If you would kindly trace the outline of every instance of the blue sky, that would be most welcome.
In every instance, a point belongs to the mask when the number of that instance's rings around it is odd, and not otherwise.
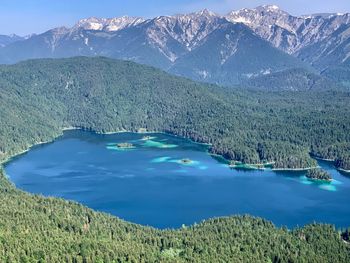
[[[91,16],[102,17],[113,17],[125,15],[135,16],[152,17],[159,15],[168,15],[195,11],[207,8],[220,14],[226,13],[229,11],[246,7],[249,8],[258,6],[264,4],[275,4],[294,15],[324,12],[350,12],[350,0],[243,0],[0,0],[0,34],[8,34],[15,33],[21,35],[32,33],[39,33],[58,26],[72,26],[77,20]]]

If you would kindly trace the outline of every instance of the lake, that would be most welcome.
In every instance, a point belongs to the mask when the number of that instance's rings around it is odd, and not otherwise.
[[[189,225],[213,217],[241,214],[248,214],[265,218],[279,226],[296,227],[315,221],[334,224],[338,227],[350,226],[350,178],[339,173],[328,162],[320,162],[321,166],[332,174],[334,180],[331,184],[311,182],[305,178],[304,173],[234,170],[207,153],[208,146],[195,143],[185,139],[164,134],[146,134],[151,138],[142,138],[146,135],[131,133],[124,133],[103,135],[76,130],[77,131],[66,131],[63,136],[51,143],[34,147],[28,152],[15,158],[5,165],[5,170],[11,181],[19,188],[31,193],[62,198],[79,202],[93,209],[109,213],[131,222],[162,228],[179,228],[182,224]],[[129,149],[119,149],[116,144],[126,142],[133,144],[135,148]],[[183,163],[182,159],[189,159],[193,162]]]

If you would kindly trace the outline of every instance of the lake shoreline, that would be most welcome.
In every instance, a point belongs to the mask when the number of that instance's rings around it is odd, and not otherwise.
[[[341,168],[337,168],[338,171],[345,173],[350,174],[350,170],[343,169]]]
[[[317,169],[321,167],[319,166],[313,166],[315,167],[299,168],[273,168],[272,171],[281,172],[279,171],[283,172],[281,171],[288,171],[286,172],[291,171],[299,172],[308,171],[313,169]]]
[[[208,146],[212,146],[212,144],[193,141],[192,139],[174,134],[161,131],[149,131],[142,129],[138,129],[138,131],[134,131],[122,130],[107,132],[101,132],[90,130],[85,129],[80,127],[68,126],[70,127],[65,127],[61,128],[61,133],[53,138],[43,142],[36,142],[31,145],[26,149],[22,151],[6,157],[2,160],[0,160],[0,166],[3,166],[10,162],[12,159],[22,155],[26,153],[36,146],[38,146],[52,143],[59,138],[63,136],[65,131],[70,131],[79,130],[93,133],[103,135],[109,135],[125,133],[144,134],[160,134],[169,135],[175,137],[187,139],[193,143]],[[307,171],[311,169],[315,169],[320,167],[292,168],[270,168],[262,167],[260,168],[255,166],[265,166],[270,165],[276,162],[269,162],[262,164],[244,164],[244,162],[241,166],[235,165],[227,165],[233,169],[238,169],[257,170],[264,171],[271,170],[275,172],[281,172],[285,171],[294,172],[300,172]],[[210,155],[217,156],[224,159],[229,164],[232,160],[228,160],[222,155],[211,153],[209,152]],[[345,173],[350,173],[350,171],[344,170],[337,169]],[[325,160],[321,158],[311,157],[316,159]]]
[[[321,191],[337,191],[335,187],[322,184],[306,182],[303,174],[274,173],[273,171],[256,171],[230,170],[227,165],[220,164],[206,152],[206,147],[202,147],[191,144],[185,139],[177,139],[167,135],[156,134],[158,141],[164,141],[180,145],[177,150],[164,151],[156,147],[148,147],[143,150],[142,134],[133,133],[110,136],[97,135],[92,132],[75,131],[65,133],[63,137],[56,140],[53,145],[35,148],[32,153],[27,154],[15,160],[4,168],[8,176],[8,180],[24,191],[33,194],[41,193],[45,196],[60,196],[66,200],[77,201],[98,211],[103,211],[128,221],[143,225],[150,225],[156,228],[177,228],[182,222],[189,226],[198,220],[229,215],[235,210],[239,214],[247,213],[271,220],[278,225],[285,224],[290,228],[294,227],[292,220],[283,221],[282,217],[274,217],[274,213],[262,213],[257,202],[252,199],[260,200],[265,195],[272,195],[265,200],[276,199],[285,188],[292,193],[294,188],[300,196],[307,197]],[[144,210],[150,215],[155,212],[157,205],[163,209],[171,207],[181,210],[178,199],[189,200],[196,206],[200,207],[205,206],[199,219],[190,212],[182,219],[172,221],[166,216],[153,224],[147,218],[134,213],[134,207],[144,207],[151,210]],[[107,147],[119,142],[134,142],[140,151],[134,152],[116,153]],[[246,205],[232,202],[240,198],[249,201],[253,208],[247,209]],[[127,208],[119,205],[121,200],[133,200]],[[217,202],[224,210],[218,213],[215,209]],[[128,196],[129,189],[139,189]],[[168,158],[167,160],[157,162],[157,158]],[[253,196],[248,189],[254,189]],[[146,206],[153,201],[151,208]],[[163,198],[157,197],[160,192]],[[309,220],[299,224],[307,224]],[[30,161],[33,165],[26,166]],[[187,174],[181,173],[187,169]],[[193,194],[189,189],[195,189]],[[99,201],[94,204],[94,198]],[[302,186],[304,183],[311,186]],[[284,208],[289,205],[285,202]],[[113,191],[119,194],[114,195]]]
[[[335,159],[331,159],[323,158],[311,155],[312,157],[313,158],[317,160],[319,160],[329,162],[335,162]]]
[[[0,167],[1,167],[12,161],[13,159],[22,155],[25,154],[31,150],[35,147],[43,145],[52,143],[58,138],[62,136],[62,134],[54,138],[54,139],[41,142],[36,142],[33,144],[32,144],[26,149],[12,155],[8,156],[7,155],[4,159],[0,160]]]
[[[314,158],[314,159],[323,161],[327,162],[331,162],[335,169],[341,172],[348,174],[350,174],[350,170],[347,170],[342,168],[336,167],[334,163],[335,163],[336,160],[334,159],[329,159],[313,156],[311,157]]]

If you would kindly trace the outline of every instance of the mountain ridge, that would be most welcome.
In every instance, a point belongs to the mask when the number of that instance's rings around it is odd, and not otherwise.
[[[350,57],[350,14],[319,14],[303,16],[293,16],[274,5],[265,5],[252,9],[246,8],[230,12],[226,15],[220,15],[206,9],[188,14],[179,14],[171,16],[160,16],[148,19],[137,17],[98,18],[94,17],[79,20],[72,28],[60,27],[20,41],[15,41],[0,47],[0,63],[7,64],[27,59],[44,58],[57,58],[77,56],[105,56],[118,59],[130,60],[139,63],[154,66],[173,73],[192,78],[196,80],[226,85],[235,85],[254,76],[295,68],[304,68],[312,71],[312,67],[321,72],[341,64]],[[259,37],[244,45],[239,46],[239,53],[244,53],[245,57],[240,57],[241,67],[229,68],[222,65],[234,59],[233,47],[237,47],[238,36],[242,36],[249,31]],[[212,39],[217,31],[229,22],[235,27],[240,24],[245,25],[234,37],[232,34],[216,35],[217,39]],[[195,59],[200,65],[190,68],[191,63],[184,64],[190,56]],[[214,54],[213,60],[206,55],[218,49],[221,54]],[[268,52],[275,63],[269,63],[270,59],[263,58]],[[250,46],[255,46],[256,53],[248,51]],[[216,63],[216,59],[221,56],[224,63]],[[282,65],[279,71],[273,64]],[[225,37],[232,40],[225,41],[219,40]],[[268,42],[272,47],[267,46],[264,41]],[[280,51],[284,51],[285,55],[281,55]],[[255,60],[253,64],[249,62]]]

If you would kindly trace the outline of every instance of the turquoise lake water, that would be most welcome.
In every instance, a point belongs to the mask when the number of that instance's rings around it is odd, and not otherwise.
[[[338,227],[350,226],[350,177],[341,174],[326,162],[318,163],[334,177],[333,183],[317,183],[307,180],[302,172],[297,173],[265,171],[247,171],[230,169],[227,165],[217,160],[207,153],[207,146],[194,143],[185,139],[163,134],[147,134],[149,140],[141,139],[146,135],[129,133],[102,135],[81,131],[66,131],[64,135],[52,143],[35,147],[28,152],[15,158],[5,166],[6,173],[18,188],[33,193],[65,198],[76,201],[96,210],[106,212],[135,223],[162,228],[178,228],[183,224],[188,225],[213,217],[246,214],[263,217],[270,220],[278,226],[296,227],[315,221],[334,224]],[[125,142],[132,143],[135,147],[131,149],[119,149],[116,144]],[[191,163],[181,163],[182,159],[191,159]]]

